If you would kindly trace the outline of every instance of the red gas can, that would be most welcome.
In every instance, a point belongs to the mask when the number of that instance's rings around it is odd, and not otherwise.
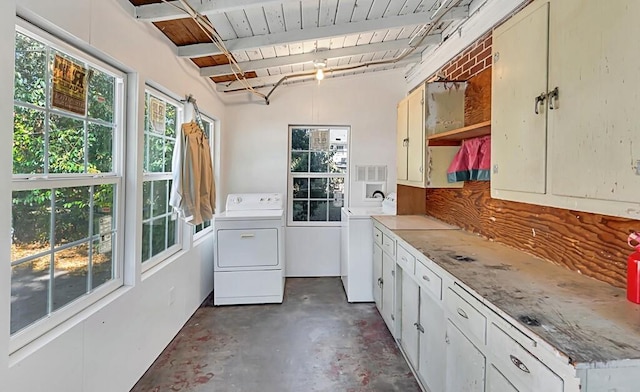
[[[637,250],[629,256],[627,263],[627,299],[633,303],[640,304],[640,233],[630,233],[628,240],[628,244]]]

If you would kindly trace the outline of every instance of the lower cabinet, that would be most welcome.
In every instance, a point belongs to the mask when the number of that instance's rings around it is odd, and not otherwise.
[[[481,392],[485,390],[485,366],[486,360],[484,354],[477,348],[471,342],[450,320],[448,320],[446,330],[446,391]]]
[[[385,252],[383,252],[383,260],[382,267],[383,271],[382,276],[382,309],[381,314],[389,329],[392,335],[396,336],[395,325],[395,291],[396,287],[395,283],[396,267],[395,259],[394,259]]]
[[[445,386],[445,351],[447,346],[446,341],[446,319],[443,310],[438,301],[436,301],[426,290],[420,289],[420,324],[423,329],[420,336],[419,343],[419,357],[418,374],[423,384],[432,392],[444,391],[447,390]]]
[[[376,306],[381,312],[382,306],[382,292],[383,256],[383,252],[381,246],[374,242],[373,249],[373,267],[372,272],[373,280],[372,284],[373,292],[373,298]]]
[[[505,376],[501,374],[497,368],[493,365],[490,365],[487,371],[487,375],[486,390],[492,392],[520,392],[509,381]]]
[[[424,330],[420,323],[419,315],[420,305],[420,288],[406,271],[402,270],[401,293],[401,322],[400,343],[411,366],[415,369],[419,369],[419,341],[421,330]]]
[[[375,304],[392,335],[396,336],[395,326],[396,322],[395,312],[396,308],[396,271],[395,248],[395,239],[384,233],[378,224],[374,224],[373,237],[374,235],[373,256],[373,271],[372,278],[373,296]]]

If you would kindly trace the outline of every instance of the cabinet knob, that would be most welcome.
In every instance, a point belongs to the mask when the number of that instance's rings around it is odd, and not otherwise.
[[[523,362],[513,355],[510,355],[511,362],[520,370],[527,373],[530,373],[529,369],[524,364]]]
[[[423,274],[422,279],[428,282],[430,282],[430,278],[426,275],[424,275]]]

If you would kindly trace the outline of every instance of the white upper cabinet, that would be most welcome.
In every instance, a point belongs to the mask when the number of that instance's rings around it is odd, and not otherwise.
[[[578,0],[536,0],[493,32],[494,58],[492,104],[492,196],[497,198],[640,219],[640,110],[640,95],[636,92],[640,82],[640,51],[634,49],[631,37],[640,37],[640,25],[636,22],[640,11],[640,1],[601,2]]]

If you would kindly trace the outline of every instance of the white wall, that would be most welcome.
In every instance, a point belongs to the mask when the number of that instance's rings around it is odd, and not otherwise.
[[[213,239],[210,235],[142,276],[139,263],[141,228],[136,224],[136,232],[127,233],[127,245],[134,245],[127,252],[126,287],[100,301],[98,305],[74,317],[9,357],[3,353],[9,353],[10,265],[4,262],[0,271],[0,354],[0,390],[13,392],[62,391],[127,392],[179,330],[212,289]],[[128,108],[134,117],[129,123],[127,145],[134,153],[141,151],[140,127],[144,116],[142,101],[145,82],[151,82],[179,98],[187,94],[193,94],[203,112],[218,118],[224,125],[224,106],[206,80],[198,75],[197,68],[187,60],[177,59],[170,48],[168,39],[152,26],[136,22],[128,12],[130,4],[123,0],[3,0],[0,4],[0,55],[2,60],[0,68],[0,121],[4,130],[12,128],[13,42],[16,5],[20,14],[62,37],[131,73],[133,84],[130,89],[138,103],[132,101]],[[4,185],[0,196],[0,238],[0,248],[4,260],[10,260],[10,214],[11,150],[11,132],[0,132],[0,184]],[[134,222],[141,217],[141,153],[136,159],[129,161],[132,176],[127,183],[127,191],[138,204],[127,210],[127,219]],[[172,288],[174,300],[171,304],[169,292]]]
[[[227,193],[252,192],[280,192],[287,195],[288,125],[345,125],[351,127],[349,151],[349,166],[352,173],[356,165],[388,165],[388,191],[395,190],[395,147],[396,109],[397,102],[404,96],[406,89],[402,71],[397,70],[324,80],[320,84],[312,83],[280,88],[273,93],[268,106],[256,99],[253,103],[241,103],[229,105],[226,114],[226,124],[222,137],[222,169],[225,175],[221,184],[221,197],[226,197]],[[339,275],[339,227],[329,229],[287,228],[287,275],[304,276]],[[350,200],[352,205],[362,205],[361,183],[354,184],[352,177]],[[242,95],[237,99],[246,102],[246,96]],[[312,247],[321,251],[309,252]]]

